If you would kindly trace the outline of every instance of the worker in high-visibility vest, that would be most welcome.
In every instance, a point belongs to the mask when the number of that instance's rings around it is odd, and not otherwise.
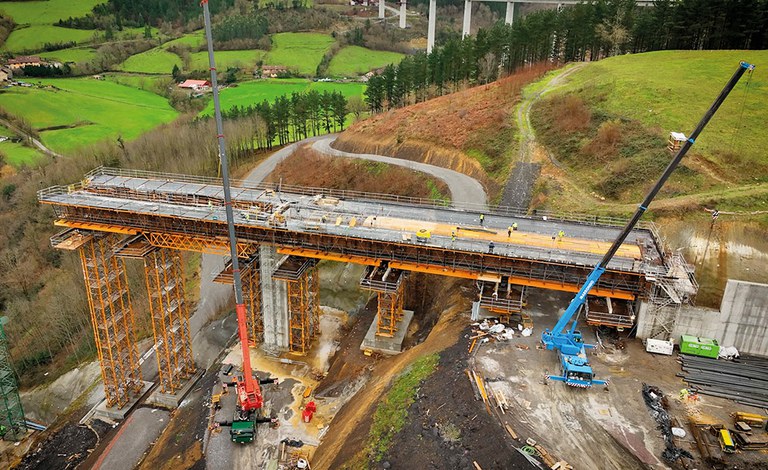
[[[512,225],[512,229],[513,231],[517,231],[518,227],[517,221],[516,223],[515,221]]]

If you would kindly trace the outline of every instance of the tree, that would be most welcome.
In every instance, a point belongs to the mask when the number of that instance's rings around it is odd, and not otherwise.
[[[360,119],[361,114],[366,110],[366,104],[362,97],[357,95],[353,95],[347,99],[347,111],[353,114],[356,121]]]
[[[172,71],[172,76],[174,81],[178,83],[179,82],[183,81],[183,77],[181,71],[178,66],[178,65],[174,64]]]
[[[144,28],[144,36],[142,36],[146,39],[151,39],[152,37],[152,31],[151,26],[147,24]]]

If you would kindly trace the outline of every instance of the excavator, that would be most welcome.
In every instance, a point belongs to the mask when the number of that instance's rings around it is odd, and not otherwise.
[[[207,0],[202,0],[205,28],[212,85],[219,155],[223,184],[226,215],[235,293],[238,333],[243,355],[242,375],[235,380],[237,405],[230,428],[231,441],[238,443],[252,442],[256,436],[256,424],[268,422],[275,423],[275,419],[263,417],[263,398],[260,386],[267,383],[276,383],[278,379],[269,379],[257,380],[253,375],[250,362],[250,356],[246,317],[247,314],[243,296],[242,281],[239,266],[228,167],[228,160],[225,153],[225,145],[212,38],[210,12]]]
[[[595,379],[585,351],[596,346],[584,343],[581,332],[576,329],[578,317],[574,318],[584,305],[589,293],[597,284],[601,276],[606,270],[609,263],[662,187],[696,140],[698,136],[730,93],[746,71],[754,71],[754,65],[742,61],[732,76],[689,137],[685,141],[658,180],[649,192],[601,260],[590,273],[585,282],[552,329],[544,329],[541,340],[547,350],[556,350],[559,355],[561,375],[547,375],[548,379],[564,382],[566,385],[579,388],[589,388],[595,385],[607,385],[608,381]]]

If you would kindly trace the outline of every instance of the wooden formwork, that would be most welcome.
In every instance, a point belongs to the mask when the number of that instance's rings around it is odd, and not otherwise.
[[[160,386],[163,393],[173,393],[180,389],[195,370],[188,319],[189,313],[185,298],[183,271],[181,267],[181,258],[177,250],[156,249],[144,256],[145,278],[149,300],[150,313],[155,343]]]
[[[134,334],[134,319],[124,262],[121,258],[116,257],[113,249],[120,237],[115,235],[89,237],[78,249],[81,260],[91,316],[95,342],[101,368],[107,406],[124,407],[129,401],[131,395],[139,392],[142,387],[138,355]]]

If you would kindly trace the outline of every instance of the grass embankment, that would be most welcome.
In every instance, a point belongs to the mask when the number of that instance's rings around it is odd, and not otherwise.
[[[337,158],[323,155],[306,148],[301,148],[277,166],[266,181],[279,182],[290,185],[360,191],[383,194],[390,194],[445,201],[450,200],[450,193],[444,182],[416,171],[382,163],[350,158]],[[313,168],[310,173],[307,168]]]
[[[93,39],[95,35],[101,34],[97,31],[87,30],[80,30],[47,25],[33,25],[31,26],[14,29],[3,46],[4,50],[15,52],[42,49],[46,43],[64,43],[71,42],[80,43],[87,42]]]
[[[335,41],[330,35],[318,33],[281,33],[272,35],[272,48],[264,59],[266,65],[282,65],[296,71],[302,75],[313,76],[324,55]]]
[[[65,152],[105,139],[121,137],[126,140],[132,139],[160,124],[173,120],[178,114],[163,97],[148,92],[106,81],[87,79],[50,79],[33,81],[45,85],[51,85],[57,88],[28,88],[14,87],[0,94],[0,105],[12,113],[25,118],[37,129],[59,128],[40,131],[41,140],[54,151]]]
[[[330,63],[328,70],[328,75],[338,77],[351,77],[367,73],[371,70],[385,66],[389,64],[397,64],[405,56],[399,53],[386,51],[377,51],[357,46],[346,46],[336,53]]]
[[[650,184],[658,178],[672,156],[665,144],[670,131],[689,133],[693,129],[737,67],[740,58],[759,64],[768,61],[768,51],[665,51],[645,54],[620,56],[589,64],[572,74],[565,85],[534,106],[532,120],[538,139],[561,165],[560,169],[551,168],[537,187],[534,203],[555,210],[629,212],[632,204],[640,200]],[[768,99],[768,72],[757,67],[753,77],[745,76],[722,106],[658,196],[657,209],[676,210],[716,204],[722,210],[768,210],[768,161],[764,153],[768,140],[764,130],[766,114],[763,105]]]
[[[416,361],[396,379],[383,400],[379,404],[373,416],[373,422],[369,431],[368,442],[365,449],[369,459],[374,462],[378,462],[386,455],[394,436],[404,427],[408,414],[408,409],[413,402],[420,385],[436,369],[439,359],[439,355],[435,353],[421,358]]]

